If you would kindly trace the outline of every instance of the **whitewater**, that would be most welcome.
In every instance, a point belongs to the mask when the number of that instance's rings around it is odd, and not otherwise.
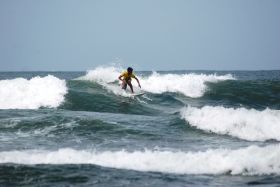
[[[0,109],[37,109],[40,107],[57,107],[64,101],[64,97],[67,92],[66,82],[55,77],[50,75],[43,77],[34,77],[29,80],[22,78],[17,78],[9,80],[0,80]]]
[[[66,186],[91,186],[97,184],[105,186],[143,186],[150,184],[154,186],[219,186],[220,182],[229,186],[244,186],[258,184],[274,187],[280,180],[280,71],[136,71],[135,75],[139,78],[142,88],[137,87],[136,80],[132,81],[136,92],[146,92],[143,96],[131,97],[130,90],[121,90],[118,78],[125,68],[110,66],[102,66],[83,72],[2,72],[0,79],[0,186],[7,186],[48,186],[52,184]]]
[[[208,150],[204,152],[182,152],[160,151],[151,151],[151,150],[128,152],[124,150],[112,152],[111,151],[101,152],[85,150],[77,150],[66,148],[55,151],[34,150],[20,151],[0,152],[0,163],[12,163],[33,165],[36,164],[91,164],[120,169],[130,169],[140,171],[144,171],[163,172],[179,174],[211,174],[215,175],[222,174],[227,174],[236,175],[240,174],[245,175],[259,175],[280,174],[280,144],[263,147],[251,146],[246,148],[235,150],[220,149],[214,150]],[[255,155],[253,161],[251,158],[252,153]]]

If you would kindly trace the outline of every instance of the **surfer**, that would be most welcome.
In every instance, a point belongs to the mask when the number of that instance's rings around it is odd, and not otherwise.
[[[140,82],[139,81],[135,75],[133,73],[133,68],[129,67],[128,66],[127,71],[124,72],[119,76],[119,80],[123,81],[122,82],[122,89],[126,90],[128,84],[130,88],[132,93],[134,93],[132,84],[131,83],[132,78],[134,78],[137,82],[139,87],[141,88]]]

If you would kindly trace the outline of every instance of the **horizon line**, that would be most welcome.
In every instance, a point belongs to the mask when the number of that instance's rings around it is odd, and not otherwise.
[[[156,71],[162,72],[175,71],[280,71],[280,69],[262,69],[254,70],[242,69],[224,70],[206,69],[174,69],[172,70],[135,70],[135,72]],[[95,69],[83,70],[0,70],[0,72],[84,72],[96,69],[94,68]]]

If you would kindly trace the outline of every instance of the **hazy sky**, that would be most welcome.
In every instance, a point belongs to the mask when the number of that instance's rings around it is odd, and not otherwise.
[[[280,69],[280,0],[110,0],[0,0],[0,71],[65,70],[87,70],[103,64],[120,63],[124,66],[131,65],[137,70],[164,70],[201,69],[226,70],[245,69],[249,70],[272,69]]]

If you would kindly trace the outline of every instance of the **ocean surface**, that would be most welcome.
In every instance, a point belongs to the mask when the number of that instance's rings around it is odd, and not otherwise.
[[[128,91],[120,89],[118,77],[122,70],[115,67],[100,67],[84,72],[0,72],[0,186],[142,186],[190,186],[194,187],[209,186],[280,186],[280,71],[192,71],[136,72],[142,86],[141,90],[133,80],[135,92],[146,92],[143,96],[132,97]]]

